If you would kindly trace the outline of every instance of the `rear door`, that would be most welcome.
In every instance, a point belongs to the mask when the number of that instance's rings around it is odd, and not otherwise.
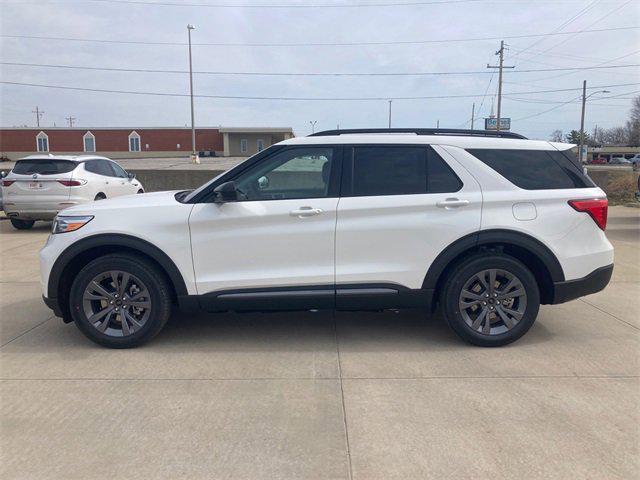
[[[420,289],[429,267],[438,254],[457,239],[480,229],[482,198],[479,184],[467,171],[447,154],[425,145],[355,145],[346,149],[341,199],[339,203],[336,234],[336,281],[339,295],[344,286],[380,291],[388,287],[400,286],[412,289]],[[448,158],[446,162],[440,153]]]
[[[63,202],[69,199],[70,189],[65,183],[71,180],[78,163],[70,160],[44,158],[40,159],[27,159],[18,161],[7,178],[3,182],[4,203],[13,204],[18,209],[26,208],[35,211],[46,206]]]

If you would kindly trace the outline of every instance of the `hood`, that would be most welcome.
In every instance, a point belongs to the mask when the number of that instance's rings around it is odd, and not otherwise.
[[[167,191],[129,195],[96,201],[85,204],[74,206],[66,209],[60,213],[61,216],[78,215],[93,215],[102,211],[107,211],[133,208],[138,207],[152,208],[155,207],[164,207],[180,203],[175,198],[175,194],[182,190],[175,191]]]

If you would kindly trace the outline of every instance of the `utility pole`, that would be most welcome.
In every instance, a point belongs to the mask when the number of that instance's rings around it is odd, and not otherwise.
[[[439,118],[437,121],[437,129],[439,129]]]
[[[190,93],[191,121],[192,152],[191,157],[191,161],[195,164],[199,164],[200,162],[198,155],[196,153],[195,126],[194,115],[193,83],[192,58],[191,35],[191,30],[195,29],[195,26],[191,24],[187,24],[188,36],[188,42],[189,64]]]
[[[515,68],[515,66],[504,66],[504,56],[505,46],[504,41],[501,41],[500,49],[496,53],[496,55],[499,55],[499,66],[492,66],[487,63],[487,68],[499,68],[498,92],[497,115],[497,131],[500,131],[501,111],[502,84],[503,80],[503,68]]]
[[[474,124],[475,110],[475,103],[473,103],[472,106],[471,123],[471,130],[475,129],[474,128]]]
[[[37,108],[33,111],[31,112],[36,114],[36,120],[38,129],[40,126],[40,119],[43,115],[45,113],[44,111],[40,111],[38,106],[35,107]]]
[[[587,82],[585,79],[583,82],[582,104],[581,117],[579,152],[579,158],[581,163],[584,161],[583,156],[584,134],[585,106],[586,108],[586,88]]]
[[[312,129],[312,134],[315,133],[315,125],[317,124],[317,120],[313,120],[315,121],[309,121],[310,124]]]
[[[390,130],[391,126],[391,116],[392,104],[392,100],[388,100],[389,105],[388,116],[388,127]]]
[[[71,114],[69,117],[65,117],[66,120],[68,121],[70,129],[71,128],[73,128],[73,124],[76,119],[76,117],[72,117]]]

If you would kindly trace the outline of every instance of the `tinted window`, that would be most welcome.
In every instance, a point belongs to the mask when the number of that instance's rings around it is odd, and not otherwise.
[[[12,170],[13,173],[26,175],[35,174],[51,175],[71,172],[77,165],[75,162],[65,160],[43,159],[35,159],[31,160],[18,160]]]
[[[330,175],[333,157],[333,148],[296,148],[277,153],[260,162],[246,171],[239,174],[234,180],[241,193],[239,198],[249,200],[266,200],[327,197],[328,193]]]
[[[123,178],[127,178],[127,174],[125,170],[117,164],[113,162],[108,162],[109,165],[113,171],[113,175],[117,177]]]
[[[353,195],[358,196],[389,195],[416,194],[427,192],[427,177],[426,159],[427,149],[423,147],[404,147],[369,146],[365,147],[354,147],[353,152]]]
[[[520,188],[531,190],[577,188],[583,188],[595,186],[590,179],[584,175],[580,169],[568,158],[562,152],[556,151],[488,149],[468,149],[469,152]]]
[[[92,173],[105,176],[115,176],[108,162],[104,160],[92,160],[86,162],[85,166],[85,170]]]
[[[430,149],[428,151],[427,174],[428,193],[450,193],[458,191],[462,188],[462,183],[455,173],[453,171],[439,155],[434,150]]]
[[[366,147],[355,147],[353,151],[353,195],[358,196],[389,195],[397,195],[456,192],[462,187],[462,183],[442,158],[430,148],[422,147],[404,147],[368,146]]]

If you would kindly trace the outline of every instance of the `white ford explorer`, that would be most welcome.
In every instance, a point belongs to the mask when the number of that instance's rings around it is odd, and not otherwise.
[[[452,329],[464,340],[480,346],[503,346],[521,337],[534,324],[540,304],[558,304],[605,288],[613,271],[613,249],[606,237],[607,198],[582,171],[570,153],[572,145],[528,140],[515,133],[453,130],[387,129],[330,131],[282,142],[261,152],[194,191],[156,193],[112,199],[69,208],[56,217],[51,235],[40,254],[44,300],[66,322],[73,321],[88,338],[106,347],[133,347],[149,340],[162,329],[174,306],[187,311],[203,310],[208,312],[324,309],[363,310],[418,308],[429,314],[439,308]]]

